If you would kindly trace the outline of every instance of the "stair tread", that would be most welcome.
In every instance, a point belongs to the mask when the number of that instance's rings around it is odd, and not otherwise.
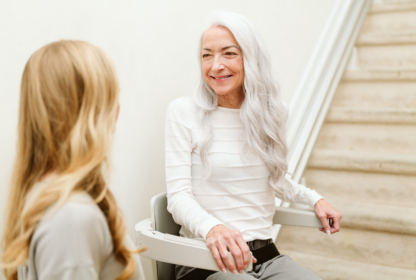
[[[356,42],[356,46],[367,45],[374,45],[397,44],[416,44],[416,31],[412,32],[371,32],[361,33],[358,37]]]
[[[399,124],[416,124],[416,108],[377,108],[355,107],[332,107],[328,112],[326,118],[326,122],[342,122],[355,123],[359,122],[366,123],[376,123]]]
[[[358,151],[350,151],[322,149],[314,149],[311,155],[308,163],[308,167],[333,170],[346,170],[381,173],[400,174],[408,174],[412,175],[416,174],[416,154],[408,154],[404,155],[383,153],[373,153]]]
[[[394,3],[385,3],[373,4],[370,8],[369,13],[372,14],[377,13],[396,12],[414,10],[416,10],[416,2],[411,1],[413,2],[408,1],[410,2]]]
[[[401,234],[388,232],[367,230],[347,227],[341,221],[341,230],[337,233],[329,236],[319,231],[315,228],[303,228],[291,226],[283,226],[279,234],[279,238],[276,244],[279,250],[296,251],[312,255],[319,253],[320,255],[348,260],[375,264],[407,269],[414,269],[416,265],[416,235]]]
[[[331,201],[331,204],[335,206],[343,215],[342,224],[346,227],[358,229],[387,232],[402,234],[416,235],[416,208],[394,206],[390,205],[385,205],[365,203],[356,203]]]
[[[367,279],[390,280],[396,278],[396,279],[405,280],[416,279],[416,270],[399,268],[388,266],[374,264],[354,261],[320,255],[319,254],[307,254],[300,252],[283,250],[281,253],[288,255],[296,261],[313,271],[325,280],[334,280]]]
[[[416,81],[416,70],[386,70],[382,71],[372,70],[366,70],[368,71],[362,70],[364,71],[346,71],[343,75],[342,80],[347,82],[374,81]]]

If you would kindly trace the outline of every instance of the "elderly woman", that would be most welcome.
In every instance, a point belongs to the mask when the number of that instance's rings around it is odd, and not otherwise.
[[[177,224],[182,225],[180,236],[195,239],[204,239],[219,267],[224,272],[228,269],[234,274],[217,272],[180,266],[176,266],[176,278],[181,280],[194,279],[206,279],[210,280],[225,279],[321,279],[313,273],[295,262],[288,256],[280,255],[271,239],[274,235],[273,218],[275,211],[275,196],[286,201],[308,205],[314,208],[323,225],[322,231],[329,234],[339,231],[341,215],[316,192],[286,178],[287,168],[286,156],[288,151],[285,139],[285,126],[287,111],[280,98],[278,88],[271,71],[270,60],[260,36],[250,21],[238,14],[226,12],[215,12],[208,28],[203,34],[199,51],[201,66],[201,81],[193,97],[182,97],[172,102],[168,108],[166,127],[166,165],[168,208]],[[250,261],[250,250],[253,254],[254,270],[250,272],[243,271]],[[327,222],[327,218],[333,218],[332,228]],[[235,262],[229,257],[228,251],[233,255]]]

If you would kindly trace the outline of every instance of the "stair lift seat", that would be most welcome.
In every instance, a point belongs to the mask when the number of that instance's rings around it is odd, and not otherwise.
[[[167,210],[167,200],[166,193],[162,193],[155,196],[151,199],[151,217],[140,222],[135,225],[136,235],[136,245],[140,248],[147,248],[147,250],[140,255],[152,260],[154,279],[159,280],[175,280],[175,265],[181,265],[215,271],[220,271],[205,242],[201,240],[196,240],[180,237],[179,233],[181,226],[175,223],[172,216]],[[322,228],[322,224],[313,211],[309,210],[280,207],[276,205],[276,210],[273,221],[274,226],[286,225]],[[249,271],[252,270],[252,264],[245,270]],[[272,240],[276,241],[277,235]]]

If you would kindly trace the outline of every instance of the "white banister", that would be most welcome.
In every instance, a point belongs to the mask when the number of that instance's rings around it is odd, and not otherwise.
[[[306,166],[309,157],[343,72],[345,68],[364,19],[371,3],[371,0],[336,0],[336,3],[314,50],[305,72],[291,102],[289,107],[288,134],[287,139],[289,147],[288,161],[289,167],[289,171],[292,175],[292,180],[299,182]]]

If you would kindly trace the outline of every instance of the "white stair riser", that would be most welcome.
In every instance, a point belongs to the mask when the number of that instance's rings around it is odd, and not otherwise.
[[[361,172],[339,171],[318,169],[308,168],[304,174],[306,181],[308,187],[314,189],[327,199],[337,201],[344,201],[384,205],[388,205],[404,207],[409,207],[416,208],[416,176],[389,174],[385,174]]]
[[[370,13],[366,18],[361,29],[361,33],[374,32],[381,32],[385,33],[392,32],[399,32],[414,31],[416,28],[416,10],[411,10],[409,11],[402,11],[387,13]]]
[[[390,153],[405,154],[414,153],[416,158],[416,126],[412,125],[364,124],[338,123],[325,123],[321,129],[319,137],[315,145],[315,149],[333,149],[351,151],[358,151],[380,153]]]
[[[416,44],[414,45],[402,45],[398,46],[394,45],[382,46],[363,46],[358,48],[358,55],[359,65],[362,70],[399,70],[397,69],[406,70],[412,70],[416,69]]]
[[[355,107],[380,108],[416,108],[416,81],[414,82],[342,82],[339,86],[332,102],[332,107]]]

